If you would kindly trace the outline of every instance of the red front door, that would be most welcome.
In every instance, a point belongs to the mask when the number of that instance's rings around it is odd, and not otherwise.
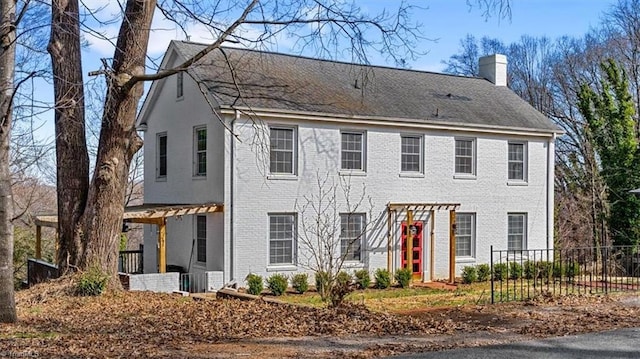
[[[413,277],[415,279],[419,279],[422,277],[423,265],[422,259],[423,259],[423,221],[414,221],[410,229],[413,234],[413,250],[412,263],[408,263],[407,246],[407,234],[408,234],[406,221],[402,221],[402,234],[401,238],[402,248],[402,259],[401,264],[403,269],[408,267],[412,269]]]

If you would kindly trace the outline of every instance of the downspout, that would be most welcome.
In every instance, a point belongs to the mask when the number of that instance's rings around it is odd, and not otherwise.
[[[234,182],[235,142],[233,131],[235,122],[240,118],[240,111],[235,110],[233,119],[230,124],[230,131],[229,135],[230,141],[230,145],[229,184],[229,188],[230,190],[228,211],[229,209],[230,246],[230,281],[233,281],[235,276],[235,252],[234,248],[235,244],[234,237]]]
[[[556,132],[548,142],[547,161],[547,213],[546,246],[548,250],[553,243],[553,238],[552,238],[554,231],[553,225],[554,215],[554,172],[555,148]]]

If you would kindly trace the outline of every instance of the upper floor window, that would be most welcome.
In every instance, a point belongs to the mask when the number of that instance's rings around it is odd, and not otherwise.
[[[456,213],[456,257],[475,257],[475,213]]]
[[[157,178],[166,178],[167,174],[167,136],[166,132],[157,134],[157,138],[156,145],[157,148],[156,165]]]
[[[197,262],[206,263],[206,251],[207,229],[207,219],[206,215],[196,215],[196,230],[195,228],[196,235],[196,242]]]
[[[341,224],[340,240],[341,250],[341,255],[344,256],[344,260],[349,261],[362,261],[362,244],[364,241],[365,219],[365,214],[359,213],[340,214]]]
[[[526,213],[508,213],[508,238],[507,249],[511,251],[515,251],[524,250],[527,248],[527,217]]]
[[[295,128],[271,127],[270,130],[270,172],[274,174],[296,174],[296,145]]]
[[[475,139],[455,139],[455,173],[458,174],[475,175],[475,151]]]
[[[295,264],[294,255],[296,228],[296,218],[295,214],[269,214],[269,265],[291,264]]]
[[[422,142],[423,136],[415,136],[403,135],[401,138],[401,172],[409,172],[422,173],[422,147],[423,149]]]
[[[521,181],[526,181],[526,148],[525,143],[521,142],[508,142],[508,180]]]
[[[176,75],[176,97],[179,99],[183,97],[184,93],[184,73],[179,71]]]
[[[343,131],[341,134],[341,170],[354,170],[365,171],[365,142],[366,140],[364,132],[347,132]]]
[[[206,176],[207,166],[206,156],[207,148],[207,130],[206,126],[200,126],[194,128],[194,176]]]

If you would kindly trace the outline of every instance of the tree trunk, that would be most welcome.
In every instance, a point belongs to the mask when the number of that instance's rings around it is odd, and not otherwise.
[[[8,323],[17,321],[14,296],[13,259],[13,226],[12,222],[13,212],[13,204],[11,184],[11,174],[9,164],[9,149],[12,120],[12,102],[14,90],[15,44],[16,37],[14,21],[15,17],[15,4],[13,0],[1,0],[0,5],[0,118],[0,247],[0,323]]]
[[[52,0],[52,11],[51,36],[48,49],[51,56],[54,79],[55,120],[57,174],[58,242],[57,263],[61,271],[65,272],[79,264],[82,249],[79,229],[77,225],[85,206],[89,184],[89,160],[85,134],[84,96],[80,42],[79,6],[77,0]]]
[[[117,274],[118,246],[124,208],[124,201],[130,163],[134,154],[142,147],[142,141],[136,132],[135,125],[137,107],[143,92],[143,82],[129,82],[133,76],[143,75],[150,29],[156,2],[152,1],[129,0],[126,5],[125,16],[121,26],[114,56],[112,72],[107,73],[107,93],[102,122],[95,171],[89,191],[87,203],[82,219],[84,251],[81,267],[97,266],[109,274]]]

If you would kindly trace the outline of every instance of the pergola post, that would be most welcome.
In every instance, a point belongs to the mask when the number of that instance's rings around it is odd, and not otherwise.
[[[456,217],[455,210],[450,210],[450,241],[449,255],[450,253],[449,264],[449,282],[454,284],[455,280],[455,275],[456,263],[455,259],[456,245],[456,238],[455,234],[456,228],[456,221],[455,223]]]
[[[158,259],[159,273],[166,273],[166,218],[161,218],[158,224],[159,233],[158,234]]]
[[[38,259],[42,259],[42,255],[41,251],[42,245],[41,247],[42,233],[41,227],[40,225],[36,225],[36,234],[35,253],[35,258]]]
[[[388,250],[387,257],[387,269],[391,274],[392,272],[392,215],[391,210],[388,206],[387,211],[387,233],[388,245],[387,252]]]
[[[429,280],[433,282],[435,267],[435,210],[431,209],[430,212],[430,263]]]

